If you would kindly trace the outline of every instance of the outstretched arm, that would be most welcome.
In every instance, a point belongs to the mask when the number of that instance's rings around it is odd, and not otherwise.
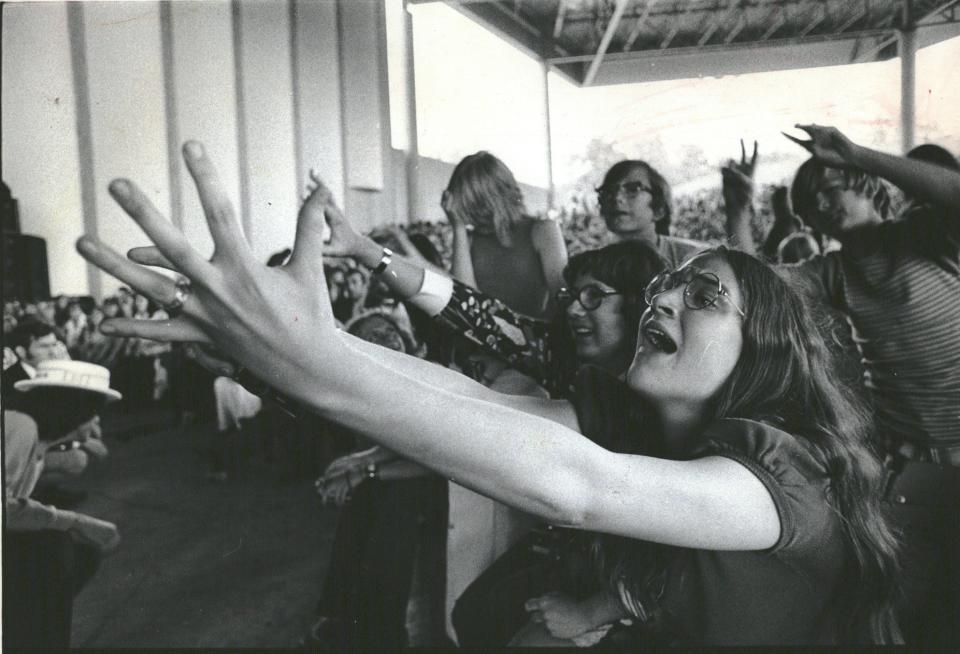
[[[837,168],[855,168],[886,179],[916,198],[951,210],[956,213],[960,210],[960,173],[940,166],[902,156],[886,154],[854,143],[834,127],[811,125],[796,125],[811,137],[806,141],[785,135],[791,140],[803,147],[825,165]]]
[[[168,261],[190,281],[190,291],[183,300],[181,314],[166,321],[112,321],[104,323],[104,331],[165,340],[212,342],[276,388],[316,411],[471,489],[555,523],[687,547],[746,550],[768,548],[776,542],[781,525],[773,501],[760,480],[739,463],[720,457],[675,461],[610,453],[564,425],[479,398],[457,393],[420,377],[410,357],[383,364],[380,349],[374,358],[338,337],[322,271],[323,221],[312,212],[301,213],[293,255],[286,266],[270,269],[255,260],[212,164],[199,143],[190,142],[184,149],[187,166],[195,180],[215,244],[215,256],[207,262],[195,251],[182,233],[153,207],[146,195],[130,181],[116,180],[110,184],[111,194],[144,230]],[[126,260],[92,237],[82,237],[77,248],[89,260],[163,304],[170,305],[179,293],[171,279]]]

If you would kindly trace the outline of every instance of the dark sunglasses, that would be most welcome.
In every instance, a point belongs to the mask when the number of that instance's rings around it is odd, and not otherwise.
[[[642,182],[636,181],[629,181],[616,184],[602,186],[595,189],[598,195],[602,199],[612,199],[616,197],[622,189],[625,196],[630,199],[636,198],[642,192],[653,194],[653,189]]]
[[[653,306],[653,301],[655,297],[674,288],[684,285],[683,295],[685,307],[695,310],[699,310],[716,306],[721,298],[727,301],[741,316],[745,318],[745,312],[733,302],[728,292],[714,273],[701,271],[691,265],[676,271],[665,271],[654,277],[646,287],[644,296],[648,306]]]
[[[605,297],[622,294],[618,291],[610,289],[604,289],[594,284],[588,284],[578,289],[569,289],[565,287],[560,288],[556,294],[556,298],[559,304],[565,309],[571,305],[575,299],[586,311],[592,311],[597,309],[602,303]]]

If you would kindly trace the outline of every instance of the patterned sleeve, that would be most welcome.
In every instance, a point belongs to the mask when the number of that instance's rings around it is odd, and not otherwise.
[[[531,377],[553,395],[565,393],[569,386],[557,353],[552,345],[552,326],[548,323],[523,316],[509,308],[501,301],[454,279],[452,297],[436,318],[443,326],[505,361],[517,370]]]

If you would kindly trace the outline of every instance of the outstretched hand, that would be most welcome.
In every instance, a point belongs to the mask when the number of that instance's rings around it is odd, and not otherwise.
[[[824,165],[835,168],[849,168],[856,167],[857,146],[835,127],[819,126],[814,124],[804,125],[798,124],[794,126],[807,133],[811,138],[806,141],[784,133],[785,137],[804,148]]]
[[[308,186],[308,193],[300,210],[299,220],[316,221],[321,221],[327,226],[329,239],[323,244],[323,255],[337,257],[355,256],[358,252],[362,237],[355,232],[349,222],[335,202],[331,191],[323,182],[315,170],[311,169],[309,173],[310,179]]]
[[[84,258],[179,315],[163,321],[120,319],[109,319],[101,325],[102,332],[157,340],[212,343],[281,391],[297,395],[294,371],[306,374],[324,366],[308,363],[311,354],[326,358],[335,329],[323,271],[323,211],[301,210],[293,253],[286,266],[269,268],[255,260],[211,160],[199,142],[188,142],[182,150],[187,167],[193,177],[216,249],[209,262],[196,251],[181,231],[163,216],[133,182],[123,179],[114,180],[108,189],[113,197],[154,242],[156,248],[139,248],[130,252],[130,261],[92,236],[83,236],[76,245]],[[184,277],[179,285],[164,275],[132,261],[173,269]]]

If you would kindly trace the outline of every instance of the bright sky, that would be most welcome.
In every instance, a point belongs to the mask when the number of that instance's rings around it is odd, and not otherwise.
[[[758,141],[768,164],[759,168],[760,181],[780,181],[804,159],[804,152],[779,135],[800,121],[835,125],[856,141],[888,151],[899,151],[899,59],[886,62],[733,76],[587,88],[578,88],[556,75],[550,77],[554,180],[558,187],[570,183],[584,172],[582,157],[591,139],[604,139],[626,155],[648,157],[655,166],[677,166],[691,148],[700,148],[711,163],[739,154],[739,138]],[[453,162],[478,149],[488,149],[504,160],[522,181],[543,186],[547,183],[542,69],[536,61],[442,3],[413,6],[419,150],[422,155]],[[917,59],[917,142],[934,141],[960,153],[960,37],[920,50]],[[403,148],[406,140],[395,131],[394,145]],[[394,89],[402,89],[402,80],[390,80]]]

